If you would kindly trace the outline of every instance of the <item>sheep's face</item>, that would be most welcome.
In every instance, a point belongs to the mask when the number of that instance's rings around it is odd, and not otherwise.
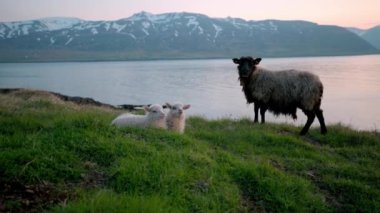
[[[167,103],[166,105],[170,110],[169,112],[172,116],[179,117],[183,115],[184,115],[184,111],[190,108],[190,106],[191,105],[187,104],[184,105],[180,103],[172,104],[174,105]]]
[[[233,62],[238,65],[239,78],[247,78],[257,65],[260,63],[261,59],[262,58],[254,58],[249,56],[247,57],[241,57],[240,59],[236,58],[233,59]]]
[[[162,106],[158,104],[154,104],[152,105],[143,107],[149,117],[153,120],[159,120],[164,118],[165,116],[165,114]]]

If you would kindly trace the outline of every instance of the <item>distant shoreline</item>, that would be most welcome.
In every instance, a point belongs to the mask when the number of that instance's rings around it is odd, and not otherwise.
[[[55,96],[66,102],[72,102],[79,105],[90,105],[94,106],[103,107],[114,109],[118,109],[135,110],[144,106],[145,105],[138,105],[124,104],[115,106],[110,104],[100,102],[88,97],[72,96],[62,95],[64,94],[43,90],[32,89],[18,88],[0,88],[0,94],[8,94],[13,92],[24,91],[28,91],[38,93],[47,93]]]
[[[92,59],[84,60],[35,60],[27,61],[23,60],[7,61],[2,61],[0,58],[0,64],[13,63],[70,63],[93,62],[118,62],[153,61],[170,61],[193,60],[213,60],[230,59],[234,57],[239,57],[245,55],[244,54],[228,57],[194,57],[172,58],[148,58],[116,59],[96,59],[90,60]],[[269,56],[254,54],[250,55],[260,57],[267,58],[307,58],[330,57],[348,57],[365,56],[380,55],[380,52],[376,53],[356,54],[329,55],[313,55],[297,56],[299,55],[291,56]]]

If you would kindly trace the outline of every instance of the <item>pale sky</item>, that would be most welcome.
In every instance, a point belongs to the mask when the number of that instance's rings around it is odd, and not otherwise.
[[[319,24],[339,25],[345,27],[355,27],[366,29],[380,24],[380,0],[259,0],[235,0],[231,1],[219,0],[0,0],[0,22],[4,22],[36,19],[50,17],[75,17],[87,20],[115,20],[128,17],[139,12],[144,11],[156,14],[171,12],[191,12],[204,14],[210,17],[217,18],[231,17],[242,18],[248,20],[262,20],[267,19],[290,20],[303,20],[315,22]]]

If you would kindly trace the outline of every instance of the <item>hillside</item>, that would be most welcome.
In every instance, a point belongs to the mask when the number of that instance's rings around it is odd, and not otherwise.
[[[378,49],[380,49],[380,25],[376,26],[367,30],[360,29],[356,28],[347,28],[347,29],[356,34],[372,45]]]
[[[244,55],[277,56],[309,56],[366,54],[379,53],[379,51],[357,35],[344,28],[336,26],[319,25],[311,22],[297,21],[263,20],[259,21],[245,20],[237,18],[211,18],[203,14],[185,13],[168,13],[156,15],[144,12],[140,12],[128,18],[112,21],[87,21],[74,18],[51,18],[20,22],[0,23],[0,62],[15,61],[68,61],[101,60],[157,59],[170,58],[209,58],[232,57]]]
[[[377,48],[380,49],[380,26],[378,26],[373,28],[372,28],[368,30],[364,33],[363,33],[361,37]]]
[[[312,129],[308,135],[303,137],[298,136],[299,127],[275,124],[254,125],[248,120],[222,120],[210,121],[196,117],[189,118],[185,135],[154,129],[117,128],[109,125],[111,121],[120,111],[105,105],[94,105],[90,102],[72,102],[49,92],[26,90],[2,90],[0,99],[0,212],[39,212],[43,210],[52,212],[242,212],[376,212],[380,207],[380,136],[378,132],[357,131],[340,125],[328,125],[329,133],[325,136],[320,135],[318,129]]]

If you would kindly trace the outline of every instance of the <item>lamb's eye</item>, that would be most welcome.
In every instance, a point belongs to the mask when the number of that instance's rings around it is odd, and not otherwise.
[[[173,107],[173,110],[177,110],[177,108],[175,107]]]
[[[157,111],[155,110],[152,111],[153,113],[157,113]]]

